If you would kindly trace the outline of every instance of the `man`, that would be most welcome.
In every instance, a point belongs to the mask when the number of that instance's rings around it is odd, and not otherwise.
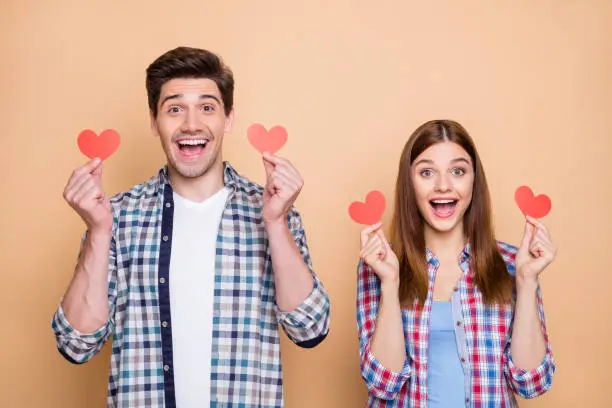
[[[159,137],[168,162],[153,178],[109,199],[102,190],[102,164],[96,158],[73,172],[63,194],[70,206],[82,217],[87,227],[75,273],[52,321],[59,351],[71,362],[83,363],[95,356],[114,332],[108,393],[108,407],[283,407],[283,395],[278,323],[295,344],[308,348],[318,345],[328,334],[330,310],[329,297],[313,270],[300,215],[292,206],[304,182],[294,167],[285,159],[266,153],[262,156],[267,178],[264,188],[239,175],[221,156],[223,135],[232,129],[234,77],[218,56],[205,50],[183,47],[166,52],[148,67],[146,80],[152,132]]]

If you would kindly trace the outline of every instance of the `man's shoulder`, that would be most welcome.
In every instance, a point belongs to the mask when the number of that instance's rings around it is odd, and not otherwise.
[[[145,181],[132,186],[130,189],[118,193],[112,196],[110,199],[111,206],[114,211],[124,210],[133,208],[140,207],[143,202],[149,201],[152,199],[157,199],[159,189],[161,182],[160,177],[162,176],[158,173]]]
[[[239,173],[230,166],[226,174],[226,187],[230,182],[230,186],[234,189],[234,203],[238,205],[244,210],[248,209],[252,210],[261,208],[263,204],[264,187],[246,176]]]
[[[263,197],[264,187],[246,176],[237,172],[236,170],[230,168],[231,179],[235,184],[238,191],[250,197],[254,197],[260,199]]]

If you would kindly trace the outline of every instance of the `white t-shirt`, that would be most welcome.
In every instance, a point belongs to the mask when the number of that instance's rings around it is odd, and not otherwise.
[[[230,191],[224,188],[201,203],[188,200],[174,193],[174,214],[169,286],[171,311],[175,392],[177,406],[183,408],[210,407],[210,385],[213,309],[213,297],[216,242],[220,220]]]

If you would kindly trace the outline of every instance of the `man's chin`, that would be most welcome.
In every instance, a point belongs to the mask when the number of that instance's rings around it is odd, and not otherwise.
[[[214,162],[204,163],[199,163],[187,164],[174,161],[176,162],[169,164],[169,169],[178,176],[185,179],[194,179],[199,178],[204,176],[208,173],[214,168],[215,164]]]
[[[187,179],[192,179],[199,178],[205,175],[209,171],[209,167],[197,166],[198,167],[192,166],[180,166],[180,165],[175,168],[176,173],[181,177]]]

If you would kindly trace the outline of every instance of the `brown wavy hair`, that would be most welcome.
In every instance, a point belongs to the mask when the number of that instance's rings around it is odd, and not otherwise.
[[[415,159],[424,151],[433,144],[450,141],[459,145],[470,155],[473,164],[474,178],[472,200],[465,213],[463,220],[464,232],[470,245],[470,255],[471,268],[475,275],[475,283],[482,294],[485,303],[490,304],[511,301],[513,282],[498,248],[493,229],[490,196],[483,167],[474,143],[466,130],[457,122],[450,120],[435,120],[424,123],[416,129],[407,142],[401,156],[396,184],[395,208],[392,220],[391,243],[400,263],[400,285],[399,294],[401,303],[406,307],[412,307],[416,299],[422,307],[428,292],[428,271],[424,233],[424,220],[417,206],[414,188],[411,177],[411,166]]]
[[[230,113],[233,107],[234,91],[234,78],[231,70],[219,56],[208,50],[189,47],[178,47],[163,54],[148,66],[146,73],[146,85],[149,107],[154,117],[157,117],[158,109],[158,104],[162,86],[167,82],[176,78],[208,78],[215,82],[221,95],[226,117]]]

